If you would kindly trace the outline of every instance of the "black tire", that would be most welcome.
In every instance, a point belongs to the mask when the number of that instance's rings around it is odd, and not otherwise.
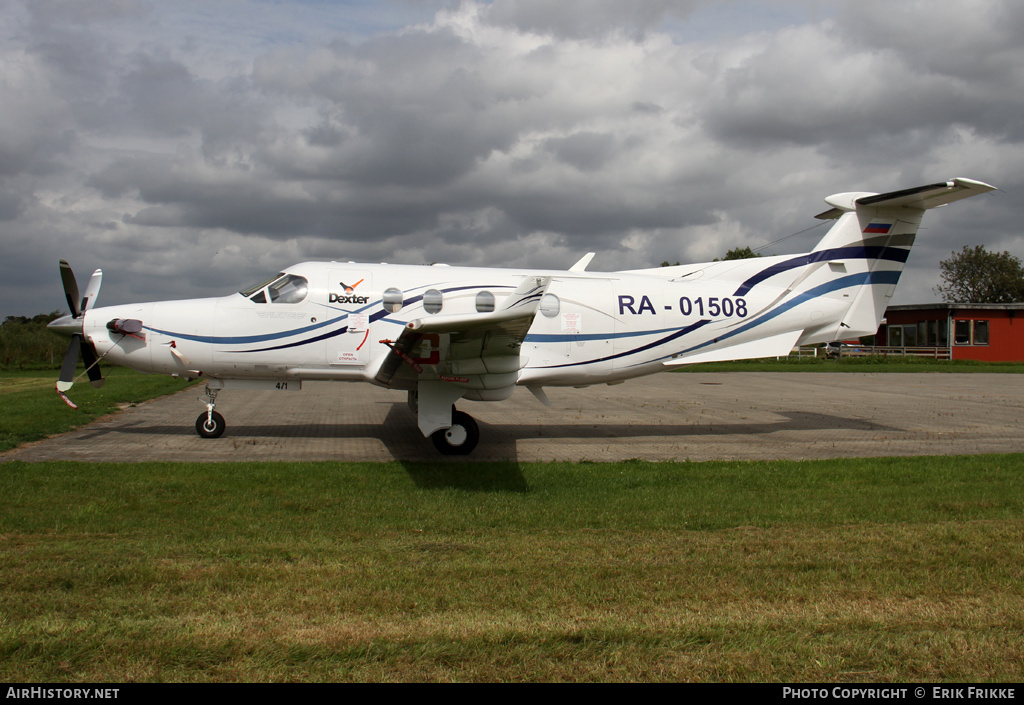
[[[445,455],[467,455],[474,450],[479,440],[479,429],[477,424],[471,416],[457,410],[453,410],[453,424],[451,428],[438,430],[431,435],[431,440],[438,451]]]
[[[226,431],[226,423],[223,416],[215,410],[210,416],[209,420],[206,412],[204,412],[197,418],[195,426],[197,432],[200,437],[207,438],[218,438]]]

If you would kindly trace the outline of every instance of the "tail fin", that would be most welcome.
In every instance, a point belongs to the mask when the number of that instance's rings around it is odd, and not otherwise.
[[[813,251],[815,261],[827,261],[834,274],[860,276],[865,284],[842,296],[852,299],[846,313],[831,334],[833,340],[859,337],[875,333],[902,272],[925,211],[965,198],[995,190],[991,185],[968,179],[958,178],[946,182],[882,194],[860,193],[844,193],[830,196],[826,200],[833,208],[815,217],[822,219],[839,219]]]

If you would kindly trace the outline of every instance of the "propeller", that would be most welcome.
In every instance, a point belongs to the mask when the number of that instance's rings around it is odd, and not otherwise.
[[[73,272],[68,262],[60,259],[60,275],[71,314],[52,321],[48,327],[61,334],[70,335],[72,339],[65,354],[56,388],[63,398],[70,403],[63,394],[73,386],[75,371],[80,355],[86,367],[86,371],[92,386],[98,388],[103,385],[104,380],[98,367],[95,349],[85,336],[84,325],[86,311],[91,307],[99,293],[103,273],[99,268],[94,272],[86,287],[85,295],[80,297],[78,285]]]

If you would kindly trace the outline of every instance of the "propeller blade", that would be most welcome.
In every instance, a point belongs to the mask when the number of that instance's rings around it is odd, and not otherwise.
[[[100,369],[97,363],[97,358],[92,344],[84,339],[81,339],[80,350],[83,362],[85,364],[90,383],[95,388],[101,388],[105,382]]]
[[[70,313],[73,317],[78,318],[81,314],[79,289],[73,272],[68,262],[62,259],[60,262],[60,273],[63,286]]]
[[[75,372],[77,365],[81,347],[82,336],[76,334],[72,336],[72,340],[66,351],[62,364],[59,379],[56,386],[59,392],[64,392],[70,389],[73,385]]]
[[[97,269],[92,275],[88,284],[87,284],[81,308],[83,314],[92,307],[93,303],[98,295],[102,279],[102,269]]]

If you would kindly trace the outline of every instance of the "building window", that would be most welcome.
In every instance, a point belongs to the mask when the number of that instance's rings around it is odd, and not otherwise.
[[[954,323],[954,343],[957,345],[971,345],[971,321],[967,320],[956,320]]]
[[[989,321],[985,320],[977,320],[973,322],[973,345],[989,345]]]
[[[887,329],[887,341],[889,346],[896,347],[948,347],[948,325],[946,321],[929,320],[916,323],[889,325]]]
[[[966,345],[985,346],[989,345],[990,335],[990,328],[988,320],[956,320],[954,324],[955,337],[954,340],[956,345]]]

